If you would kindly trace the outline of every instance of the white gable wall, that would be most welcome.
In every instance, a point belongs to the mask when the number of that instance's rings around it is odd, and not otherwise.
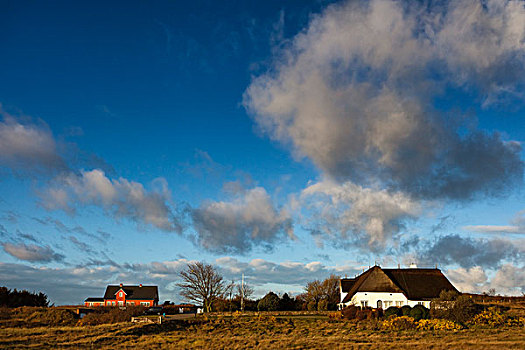
[[[340,303],[342,302],[348,293],[344,292],[339,293],[341,294]]]
[[[391,306],[402,307],[400,306],[408,305],[412,307],[418,304],[421,304],[430,309],[430,301],[426,301],[408,300],[403,293],[374,292],[357,292],[352,298],[350,302],[344,304],[344,306],[352,305],[359,306],[366,306],[374,308],[378,307],[378,301],[380,300],[382,305],[382,309],[386,309]]]

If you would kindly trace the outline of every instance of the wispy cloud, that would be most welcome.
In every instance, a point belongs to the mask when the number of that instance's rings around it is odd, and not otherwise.
[[[46,209],[51,210],[61,209],[70,212],[74,212],[78,206],[87,206],[91,205],[100,207],[116,218],[126,218],[141,224],[147,224],[166,231],[182,232],[182,222],[169,204],[171,200],[171,194],[168,188],[166,180],[159,178],[153,181],[152,185],[153,189],[148,191],[141,183],[130,181],[124,178],[110,179],[101,169],[82,171],[78,174],[71,173],[54,179],[54,185],[41,193],[41,203]]]
[[[48,226],[50,225],[59,232],[63,233],[74,234],[79,234],[85,236],[103,243],[112,236],[110,234],[103,231],[98,230],[97,232],[98,234],[91,233],[81,226],[77,225],[70,227],[66,225],[61,221],[55,218],[49,216],[41,218],[35,217],[31,218],[38,223],[42,225]]]
[[[470,225],[466,226],[463,226],[462,229],[467,231],[483,233],[525,233],[519,226],[505,225]]]
[[[19,244],[3,243],[3,248],[5,252],[21,260],[32,262],[36,262],[43,263],[55,261],[62,261],[64,258],[64,256],[55,252],[51,247],[47,246],[42,246],[34,244],[30,244],[20,243]]]
[[[3,118],[0,122],[0,166],[5,166],[11,169],[16,173],[26,171],[44,171],[49,172],[64,171],[68,169],[65,161],[59,153],[59,147],[49,127],[42,121],[33,122],[29,117],[18,118],[6,112],[0,104],[0,114]],[[21,122],[23,118],[25,122]]]

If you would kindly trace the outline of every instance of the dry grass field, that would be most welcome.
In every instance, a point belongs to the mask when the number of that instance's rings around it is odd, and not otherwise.
[[[13,349],[62,349],[66,348],[79,349],[108,349],[112,348],[167,349],[242,349],[247,348],[270,349],[282,348],[297,349],[311,348],[316,349],[450,349],[525,349],[525,331],[523,327],[488,329],[468,329],[457,331],[390,331],[380,330],[374,322],[360,323],[338,320],[329,320],[326,316],[308,317],[291,315],[278,317],[271,316],[259,317],[255,316],[205,318],[201,317],[188,320],[174,320],[161,325],[121,323],[108,325],[89,326],[25,327],[11,327],[4,325],[0,330],[0,348]]]

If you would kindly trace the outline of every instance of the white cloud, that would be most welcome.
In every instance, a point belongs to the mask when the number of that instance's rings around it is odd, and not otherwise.
[[[57,143],[47,125],[43,122],[35,123],[29,121],[25,123],[4,111],[0,104],[0,115],[4,118],[0,123],[0,165],[7,166],[15,171],[24,170],[44,170],[49,171],[66,170],[66,166],[63,158],[59,155]]]
[[[364,188],[349,182],[341,184],[327,180],[309,186],[301,193],[301,201],[308,212],[305,216],[307,221],[306,225],[317,238],[330,240],[343,244],[353,243],[359,246],[365,242],[369,249],[377,251],[382,249],[405,227],[405,223],[416,218],[422,209],[420,204],[401,192],[390,192],[386,190],[374,190],[370,188]]]
[[[250,251],[253,246],[262,246],[268,249],[272,248],[271,243],[287,238],[294,238],[291,216],[286,209],[276,209],[264,187],[256,187],[240,194],[229,202],[221,201],[204,203],[201,207],[192,210],[193,224],[197,232],[197,240],[199,244],[210,251],[244,253]]]
[[[27,244],[21,243],[19,244],[3,243],[3,248],[5,252],[21,260],[43,263],[46,262],[59,261],[63,260],[64,256],[55,252],[51,247],[47,246],[42,246],[34,244]]]
[[[103,295],[106,285],[122,283],[127,284],[150,284],[159,286],[160,300],[182,301],[176,284],[179,280],[179,272],[185,268],[187,264],[195,261],[184,259],[144,263],[119,265],[112,263],[95,267],[89,266],[67,267],[62,268],[34,267],[21,264],[14,264],[0,263],[0,279],[7,288],[27,289],[33,291],[43,291],[49,296],[52,302],[59,304],[81,304],[86,297],[94,297]],[[309,263],[289,262],[278,263],[259,259],[244,262],[231,257],[224,257],[216,260],[215,264],[226,281],[240,282],[241,274],[245,273],[245,281],[259,290],[262,296],[279,283],[282,290],[288,292],[292,291],[301,292],[306,283],[315,279],[326,279],[331,273],[339,274],[342,270],[352,275],[358,271],[348,266],[326,266],[316,262]],[[42,283],[42,281],[52,281],[52,283]]]
[[[309,282],[318,279],[322,280],[329,277],[332,274],[339,275],[344,274],[353,275],[359,272],[358,268],[350,266],[328,266],[316,261],[306,263],[300,262],[285,261],[279,263],[257,258],[246,262],[230,257],[224,257],[215,260],[216,264],[220,267],[227,279],[233,279],[238,280],[243,273],[249,285],[259,287],[281,285],[280,287],[283,291],[300,286],[300,290]]]
[[[41,193],[41,200],[44,207],[50,210],[60,209],[72,212],[78,205],[89,205],[100,206],[117,218],[127,218],[139,223],[145,223],[166,231],[182,232],[182,224],[177,215],[170,206],[171,196],[165,180],[160,178],[153,181],[154,189],[147,191],[141,183],[128,180],[124,178],[109,179],[101,169],[95,169],[90,171],[81,171],[79,175],[71,173],[55,178],[53,186]]]
[[[468,225],[461,228],[468,231],[483,233],[504,233],[525,234],[525,210],[522,210],[515,214],[509,225]]]
[[[464,226],[461,228],[467,231],[470,231],[482,233],[522,233],[520,229],[521,228],[517,226],[507,225],[467,225],[469,226]]]
[[[485,272],[482,267],[478,266],[473,266],[475,267],[467,268],[450,269],[445,273],[455,287],[461,292],[472,293],[480,293],[489,289],[486,289],[488,278]]]
[[[477,1],[452,1],[443,5],[433,3],[429,6],[397,1],[376,0],[367,2],[350,1],[330,6],[321,14],[313,17],[307,28],[296,36],[278,55],[268,73],[254,78],[244,95],[244,104],[259,126],[273,138],[291,146],[296,157],[308,157],[327,175],[342,182],[349,181],[362,186],[380,186],[421,198],[470,199],[477,195],[498,195],[516,182],[522,181],[523,164],[519,157],[521,148],[518,143],[504,141],[498,133],[491,134],[477,130],[468,124],[468,118],[434,108],[433,103],[450,85],[470,88],[467,83],[478,84],[471,90],[478,91],[482,100],[493,92],[509,91],[525,82],[523,66],[525,62],[524,32],[525,14],[522,3],[511,1],[487,1],[485,8]],[[497,77],[506,70],[513,72],[500,79],[491,79],[489,84],[482,84],[486,76]]]
[[[486,270],[479,266],[475,266],[467,269],[463,268],[453,269],[449,269],[446,274],[454,285],[458,289],[462,292],[473,293],[479,293],[488,292],[491,288],[495,289],[498,294],[505,295],[520,295],[525,292],[525,267],[515,266],[510,264],[506,264],[495,270]],[[488,277],[492,274],[492,278]]]

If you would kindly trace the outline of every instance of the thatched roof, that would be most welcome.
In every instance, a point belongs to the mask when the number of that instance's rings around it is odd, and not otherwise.
[[[340,284],[341,292],[348,293],[354,284],[355,283],[355,279],[351,279],[345,278],[344,279],[340,279]]]
[[[420,269],[416,268],[400,269],[383,269],[378,266],[374,266],[356,278],[348,293],[342,302],[346,304],[358,292],[375,292],[402,293],[410,300],[430,300],[439,297],[441,290],[452,290],[457,292],[457,290],[442,273],[439,269]]]

